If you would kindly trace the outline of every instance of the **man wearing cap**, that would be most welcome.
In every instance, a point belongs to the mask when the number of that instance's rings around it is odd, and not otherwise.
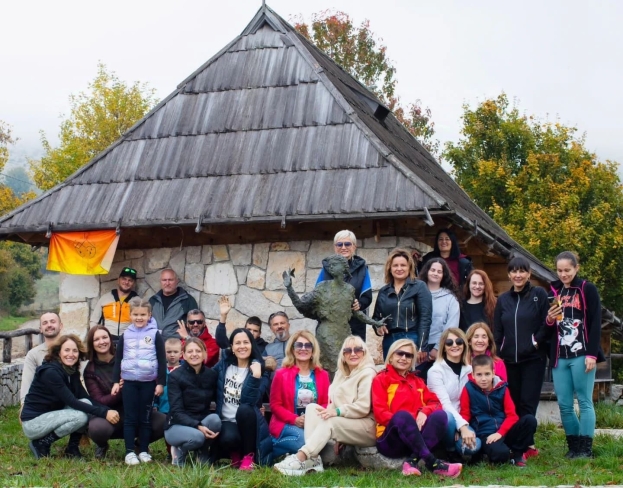
[[[118,279],[118,287],[103,295],[98,301],[91,314],[90,323],[91,327],[100,324],[104,325],[113,337],[113,339],[117,338],[128,328],[131,323],[130,315],[129,300],[138,295],[133,289],[136,282],[137,274],[135,269],[128,267],[124,267],[121,272]]]

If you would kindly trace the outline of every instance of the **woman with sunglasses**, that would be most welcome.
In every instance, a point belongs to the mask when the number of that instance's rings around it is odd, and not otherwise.
[[[369,353],[366,345],[359,336],[352,335],[346,338],[342,346],[342,354],[337,363],[337,371],[329,390],[329,403],[326,408],[314,403],[308,405],[305,412],[305,421],[304,425],[305,443],[296,453],[289,456],[274,467],[284,475],[302,475],[311,471],[320,472],[324,470],[319,453],[331,439],[337,442],[338,450],[340,444],[344,444],[362,447],[371,447],[375,445],[375,423],[371,408],[371,386],[376,373],[374,362]]]
[[[494,362],[494,374],[504,381],[508,381],[507,373],[505,364],[503,360],[497,356],[496,351],[497,351],[493,334],[489,326],[483,322],[473,323],[467,331],[466,336],[467,344],[470,358],[480,355],[486,355],[491,357]]]
[[[313,334],[304,329],[293,334],[287,342],[285,357],[282,364],[282,368],[275,373],[272,383],[270,395],[270,405],[272,414],[269,425],[269,429],[273,442],[273,458],[277,458],[283,455],[296,453],[304,444],[305,409],[309,404],[314,403],[326,408],[328,402],[329,376],[327,372],[321,368],[319,346]]]
[[[424,462],[427,469],[438,475],[455,478],[461,473],[462,464],[447,463],[436,458],[431,451],[444,439],[448,417],[442,409],[438,398],[414,372],[416,347],[410,339],[401,339],[391,344],[385,362],[386,368],[377,375],[372,384],[373,412],[377,423],[376,433],[377,441],[376,445],[380,454],[390,458],[408,458],[403,464],[402,475],[422,475],[417,465],[420,460]]]
[[[354,311],[360,310],[365,311],[370,305],[372,301],[372,291],[371,280],[365,260],[355,254],[357,247],[357,240],[354,233],[348,230],[342,230],[335,235],[334,240],[334,249],[336,254],[344,256],[347,259],[349,268],[345,281],[350,284],[355,288],[355,299],[352,307]],[[366,338],[366,324],[352,316],[349,322],[352,334],[361,337],[365,342]],[[325,259],[323,262],[323,268],[318,277],[316,284],[333,279],[327,268],[328,264]]]
[[[384,335],[382,344],[384,358],[387,358],[388,351],[392,343],[400,339],[409,339],[419,346],[420,350],[425,349],[428,342],[432,310],[432,300],[431,295],[425,283],[415,278],[415,265],[411,253],[403,249],[395,249],[389,255],[385,265],[385,285],[379,291],[373,314],[374,319],[379,320],[384,317],[390,316],[386,321],[386,326],[380,327],[374,331],[379,335]],[[426,353],[424,353],[420,360],[426,358]]]
[[[444,442],[447,451],[451,453],[455,452],[470,456],[480,450],[481,442],[476,436],[474,431],[460,414],[460,396],[463,388],[469,380],[468,376],[472,371],[466,337],[463,331],[457,328],[450,328],[443,332],[440,339],[440,353],[428,373],[427,384],[430,390],[437,395],[448,418],[448,422]]]

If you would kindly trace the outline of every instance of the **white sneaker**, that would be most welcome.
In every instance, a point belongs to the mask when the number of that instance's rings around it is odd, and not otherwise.
[[[132,453],[128,453],[125,457],[125,463],[128,465],[136,465],[140,464],[139,458],[137,456],[134,452],[130,452]]]
[[[147,463],[152,462],[152,458],[150,454],[146,452],[141,452],[138,456],[138,460],[142,463]]]
[[[295,454],[288,456],[282,461],[273,466],[282,474],[290,476],[301,476],[309,472],[323,472],[324,470],[320,456],[301,462]]]

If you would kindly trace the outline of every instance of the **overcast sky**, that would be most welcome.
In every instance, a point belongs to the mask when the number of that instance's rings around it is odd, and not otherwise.
[[[443,142],[460,138],[462,104],[474,104],[505,91],[511,99],[516,98],[522,111],[575,126],[587,134],[587,146],[602,158],[623,162],[623,40],[621,33],[623,1],[525,0],[519,2],[443,0],[271,0],[267,4],[287,20],[298,13],[309,19],[312,13],[328,9],[341,10],[351,15],[357,23],[369,18],[372,30],[381,37],[397,69],[398,93],[404,103],[418,99],[431,108],[438,138]],[[14,135],[22,139],[14,150],[18,160],[38,154],[40,129],[45,131],[51,141],[56,143],[61,114],[69,112],[68,96],[83,91],[94,77],[100,59],[123,80],[148,82],[163,99],[184,79],[243,30],[261,5],[261,0],[214,1],[210,0],[110,0],[103,2],[56,0],[36,1],[22,0],[2,3],[2,27],[0,31],[0,118],[13,126]]]

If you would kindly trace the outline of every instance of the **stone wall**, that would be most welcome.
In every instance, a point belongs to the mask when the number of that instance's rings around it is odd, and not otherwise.
[[[23,359],[18,362],[10,364],[0,363],[0,408],[9,406],[18,405],[20,400],[20,392],[21,378],[23,367]]]
[[[213,333],[219,318],[218,299],[220,295],[228,295],[233,306],[226,325],[229,331],[243,325],[249,316],[256,315],[265,323],[272,312],[285,311],[290,318],[292,332],[303,328],[314,331],[316,322],[303,317],[293,306],[282,283],[282,272],[289,268],[295,268],[294,289],[300,294],[313,289],[321,268],[322,259],[334,253],[333,241],[293,241],[266,243],[217,245],[139,250],[118,250],[109,275],[91,276],[62,275],[60,286],[60,313],[66,331],[76,332],[81,336],[85,335],[91,310],[101,295],[116,287],[116,280],[122,268],[129,265],[138,271],[136,290],[142,296],[148,298],[160,289],[160,270],[169,267],[175,270],[180,279],[180,285],[193,295],[208,319],[208,326]],[[408,237],[382,237],[377,241],[371,237],[359,242],[357,254],[368,262],[374,293],[383,285],[384,265],[389,251],[396,247],[426,251],[431,248]],[[370,328],[368,332],[369,344],[380,362],[379,342]],[[263,327],[263,337],[270,342],[273,338],[268,327]]]

